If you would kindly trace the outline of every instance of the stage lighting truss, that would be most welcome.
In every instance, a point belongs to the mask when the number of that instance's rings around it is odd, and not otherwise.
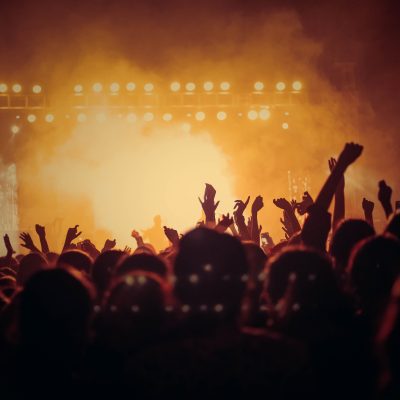
[[[265,126],[274,127],[284,132],[292,131],[292,116],[295,112],[295,107],[265,106],[254,106],[246,108],[218,107],[182,109],[169,107],[161,109],[147,108],[132,108],[128,110],[121,109],[117,110],[111,109],[79,109],[66,113],[51,109],[17,111],[14,115],[10,114],[10,110],[6,113],[8,120],[11,116],[11,133],[17,133],[25,126],[39,125],[44,128],[54,126],[58,124],[76,124],[93,123],[100,124],[108,122],[123,121],[129,124],[173,124],[180,123],[196,126],[202,126],[225,123],[244,123]]]
[[[233,109],[240,108],[247,112],[253,107],[272,106],[288,106],[306,102],[307,98],[303,83],[299,80],[271,82],[264,80],[256,80],[252,83],[240,87],[229,81],[214,81],[208,80],[200,81],[180,81],[176,80],[166,84],[159,84],[148,81],[144,82],[119,82],[116,80],[108,82],[75,83],[72,87],[67,99],[53,98],[46,93],[45,87],[38,83],[27,85],[16,82],[0,82],[0,110],[17,109],[23,110],[46,109],[59,103],[67,104],[73,110],[80,110],[101,108],[110,109],[132,110],[137,109],[152,109],[156,111],[166,108],[177,109],[189,109],[198,108],[203,110],[224,108],[225,109]],[[254,119],[255,115],[251,114]]]

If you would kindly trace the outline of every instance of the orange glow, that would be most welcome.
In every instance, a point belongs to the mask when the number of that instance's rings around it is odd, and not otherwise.
[[[276,85],[276,89],[279,91],[281,91],[285,90],[286,86],[287,85],[283,82],[278,82]]]
[[[171,83],[170,87],[171,91],[176,92],[180,90],[181,86],[179,82],[175,82]]]
[[[0,85],[0,93],[6,93],[8,89],[8,86],[6,84],[2,83]]]
[[[27,121],[30,123],[32,123],[36,121],[36,116],[33,114],[29,114],[27,117]]]
[[[302,88],[302,83],[300,81],[296,81],[294,82],[293,82],[292,86],[293,90],[298,91],[300,91]]]
[[[74,92],[77,93],[82,93],[83,91],[83,86],[79,84],[78,84],[74,86]]]
[[[14,84],[12,87],[13,92],[16,93],[20,93],[22,90],[22,86],[19,84]]]
[[[42,87],[39,85],[34,85],[32,89],[32,92],[36,94],[40,94],[42,91]]]
[[[155,124],[150,134],[143,134],[143,126],[129,124],[125,119],[109,119],[100,125],[93,121],[83,124],[78,124],[66,142],[60,147],[49,162],[43,165],[40,174],[49,184],[65,196],[83,197],[89,200],[96,226],[109,231],[110,237],[115,237],[120,246],[131,242],[130,233],[133,228],[139,230],[152,226],[154,216],[161,215],[162,224],[174,226],[181,233],[192,227],[200,217],[200,211],[195,196],[203,194],[205,182],[212,182],[218,190],[216,199],[222,201],[216,214],[232,207],[235,199],[232,190],[233,184],[229,173],[227,161],[221,150],[215,146],[208,132],[198,132],[194,135],[188,134],[189,124],[165,126]],[[76,156],[74,149],[89,149]],[[93,239],[93,233],[84,231],[82,236],[89,235]],[[203,162],[206,154],[207,162]]]
[[[144,91],[147,92],[152,92],[154,89],[154,85],[151,83],[146,83],[144,86]]]
[[[103,89],[103,85],[100,83],[95,83],[92,87],[93,91],[96,93],[100,93]]]

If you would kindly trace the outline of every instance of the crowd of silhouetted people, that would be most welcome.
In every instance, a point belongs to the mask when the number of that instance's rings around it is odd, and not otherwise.
[[[377,199],[384,210],[387,222],[384,232],[375,233],[373,216],[374,202],[364,198],[361,205],[366,219],[352,219],[345,216],[345,171],[362,153],[362,145],[347,143],[337,159],[329,159],[330,174],[315,199],[306,191],[300,203],[282,198],[272,200],[281,211],[285,240],[276,243],[258,224],[258,214],[264,204],[260,195],[249,205],[250,198],[237,200],[232,213],[216,221],[216,190],[208,183],[200,200],[205,219],[183,237],[173,228],[163,227],[171,246],[159,252],[136,231],[132,232],[138,248],[117,250],[115,240],[107,240],[100,251],[88,240],[80,241],[78,225],[68,230],[62,252],[51,252],[47,243],[45,226],[35,225],[40,245],[36,246],[30,234],[23,232],[20,236],[22,246],[30,251],[25,255],[16,255],[8,235],[3,238],[8,253],[0,259],[0,395],[28,397],[50,393],[55,396],[84,394],[91,397],[129,392],[129,398],[198,398],[208,396],[279,399],[287,398],[308,399],[400,399],[400,215],[393,211],[391,188],[383,180],[377,184]],[[248,206],[249,219],[243,215]],[[328,210],[334,201],[333,214]]]

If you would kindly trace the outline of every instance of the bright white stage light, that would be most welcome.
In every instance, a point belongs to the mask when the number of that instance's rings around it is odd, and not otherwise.
[[[226,119],[227,117],[227,113],[223,111],[219,111],[217,114],[217,119],[221,121]]]
[[[276,85],[276,89],[279,91],[281,91],[285,90],[286,86],[284,82],[278,82]]]
[[[146,83],[144,86],[144,91],[148,93],[153,91],[154,89],[154,85],[151,83]]]
[[[257,91],[262,91],[264,88],[264,83],[260,81],[256,82],[254,85],[254,89]]]
[[[42,91],[42,87],[39,85],[34,85],[32,89],[32,92],[36,94],[40,94]]]
[[[220,85],[220,89],[223,91],[228,91],[230,88],[230,83],[228,82],[222,82]]]
[[[103,87],[101,83],[96,83],[92,86],[92,90],[96,93],[100,93],[103,89]]]
[[[175,81],[176,82],[172,82],[170,86],[171,91],[175,92],[179,91],[181,87],[180,83]]]

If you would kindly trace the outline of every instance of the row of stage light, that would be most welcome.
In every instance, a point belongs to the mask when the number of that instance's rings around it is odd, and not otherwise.
[[[192,113],[188,113],[184,116],[187,118],[193,118],[197,121],[204,121],[208,118],[215,118],[220,121],[226,120],[231,117],[237,117],[241,118],[246,117],[251,121],[260,120],[265,121],[271,118],[271,113],[269,109],[264,108],[260,110],[250,110],[246,113],[236,112],[237,113],[223,111],[221,110],[213,113],[209,112],[199,111]],[[173,114],[168,112],[158,115],[152,112],[145,112],[139,115],[132,112],[125,115],[119,114],[116,117],[120,119],[124,119],[129,122],[135,122],[139,121],[150,122],[160,120],[167,122],[173,121],[175,119],[182,120],[181,116],[174,118]],[[99,122],[104,122],[110,118],[115,118],[115,116],[110,116],[105,113],[101,112],[89,115],[82,112],[77,114],[75,118],[77,122],[84,122],[92,120]],[[25,120],[30,123],[34,123],[39,121],[43,121],[48,123],[52,123],[56,121],[56,116],[51,113],[46,114],[43,116],[39,117],[35,114],[29,113],[24,118],[19,115],[15,117],[18,120]],[[71,116],[67,114],[63,117],[66,119],[71,119]],[[284,115],[289,115],[289,113],[285,111]]]
[[[182,83],[175,81],[170,84],[169,89],[172,92],[181,92],[179,91],[193,92],[200,89],[206,92],[220,91],[221,92],[227,92],[231,90],[231,84],[228,82],[222,82],[217,85],[210,81],[205,82],[201,85],[197,85],[193,82]],[[96,82],[91,87],[91,92],[98,93],[107,92],[111,94],[117,94],[123,90],[120,84],[116,82],[111,83],[110,85],[106,86],[99,82]],[[127,92],[134,92],[137,90],[142,90],[146,93],[151,93],[156,91],[156,86],[150,82],[144,84],[139,87],[135,82],[129,82],[124,85],[124,90]],[[0,94],[14,93],[15,94],[24,94],[22,84],[16,83],[10,86],[5,83],[0,83]],[[253,90],[257,92],[268,90],[263,81],[256,81],[253,86]],[[293,81],[289,90],[297,92],[301,91],[303,87],[302,83],[299,81]],[[282,81],[275,83],[275,91],[282,92],[288,89],[288,87],[286,83]],[[41,94],[43,91],[42,85],[36,84],[30,88],[29,93],[37,94]],[[81,83],[74,86],[74,94],[79,95],[84,93],[84,87]]]

